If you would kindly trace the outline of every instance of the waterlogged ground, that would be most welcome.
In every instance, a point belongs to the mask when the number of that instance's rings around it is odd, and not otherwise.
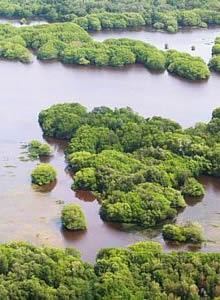
[[[208,121],[214,108],[220,105],[219,76],[214,73],[206,83],[191,83],[178,79],[167,74],[152,74],[142,67],[136,66],[120,70],[65,66],[59,63],[41,63],[35,59],[31,65],[9,62],[0,62],[0,88],[1,92],[0,105],[0,230],[0,242],[6,242],[14,240],[26,240],[38,245],[50,245],[58,247],[78,247],[85,259],[93,261],[98,250],[103,247],[111,247],[124,246],[142,240],[152,239],[161,242],[166,250],[174,249],[169,245],[165,245],[160,234],[160,230],[139,232],[126,226],[119,226],[102,222],[98,215],[99,206],[96,200],[88,193],[76,193],[71,190],[72,180],[66,169],[63,151],[65,144],[52,140],[48,141],[54,149],[54,156],[49,160],[58,170],[58,178],[56,184],[48,187],[47,192],[41,192],[31,187],[30,176],[31,171],[36,165],[38,161],[23,161],[25,157],[23,145],[33,139],[42,139],[42,135],[37,119],[39,111],[56,103],[77,101],[91,109],[96,106],[104,105],[112,107],[129,106],[143,115],[147,116],[158,115],[170,118],[179,122],[185,127],[190,126],[199,121]],[[202,246],[201,251],[220,251],[220,179],[206,178],[200,178],[206,188],[206,196],[202,199],[187,199],[188,207],[177,217],[177,224],[190,220],[198,222],[202,225],[207,242]],[[170,35],[164,33],[132,32],[123,33],[124,36],[146,40],[162,48],[167,41],[174,48],[191,51],[192,39],[199,54],[206,59],[210,56],[211,44],[220,29],[212,29],[208,31],[201,30]],[[88,231],[84,233],[73,233],[64,231],[61,226],[60,215],[63,203],[73,203],[79,203],[85,211],[88,222]],[[96,37],[108,38],[112,35],[123,34],[107,32],[104,37],[100,32]]]

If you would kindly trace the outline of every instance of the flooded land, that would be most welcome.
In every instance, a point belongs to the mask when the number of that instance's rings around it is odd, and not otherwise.
[[[49,162],[58,169],[58,176],[56,184],[50,186],[46,192],[38,191],[31,186],[30,173],[38,161],[24,161],[25,155],[23,145],[33,139],[43,140],[42,133],[38,124],[38,112],[56,103],[71,102],[78,102],[90,109],[97,106],[121,107],[128,106],[146,117],[156,115],[169,118],[178,122],[184,127],[189,127],[200,121],[206,122],[210,119],[212,110],[220,105],[220,92],[219,88],[220,78],[217,74],[213,73],[207,82],[188,82],[172,76],[167,73],[157,74],[151,73],[141,66],[134,66],[116,70],[112,68],[102,69],[87,67],[70,67],[57,62],[44,63],[34,59],[33,63],[28,65],[16,62],[1,61],[0,66],[1,107],[0,114],[0,209],[0,242],[6,242],[14,240],[23,240],[31,242],[37,245],[49,245],[59,247],[75,247],[79,249],[85,259],[93,262],[98,249],[105,247],[115,247],[128,245],[137,241],[153,239],[162,243],[165,249],[169,250],[171,246],[165,245],[160,233],[160,229],[153,231],[142,231],[103,222],[99,216],[99,204],[91,194],[83,192],[75,192],[71,190],[72,179],[66,168],[64,153],[65,143],[51,139],[46,141],[54,148],[54,154]],[[201,251],[220,251],[220,179],[202,176],[201,181],[205,185],[206,193],[202,199],[187,199],[188,206],[178,215],[176,222],[180,223],[190,220],[201,223],[207,242],[202,246]],[[220,35],[220,28],[214,28],[207,30],[184,31],[176,34],[160,33],[154,33],[146,31],[102,32],[93,34],[93,38],[100,41],[109,38],[119,38],[126,37],[146,41],[164,50],[165,42],[172,48],[189,52],[202,57],[208,62],[211,56],[211,50],[215,37]],[[88,231],[81,233],[73,233],[65,231],[61,226],[60,217],[62,203],[74,203],[79,203],[85,212],[88,222]],[[195,51],[190,50],[193,44]]]

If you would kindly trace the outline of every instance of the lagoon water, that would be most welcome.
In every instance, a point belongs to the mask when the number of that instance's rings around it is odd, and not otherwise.
[[[94,107],[103,105],[113,107],[129,106],[146,117],[156,115],[167,117],[179,122],[182,126],[187,127],[201,121],[205,122],[210,119],[212,110],[220,105],[220,76],[213,73],[208,81],[194,83],[182,80],[165,73],[161,74],[153,74],[149,72],[142,66],[133,66],[118,70],[110,68],[104,69],[66,66],[58,62],[44,63],[38,61],[34,58],[33,63],[29,65],[13,62],[0,61],[0,88],[1,92],[0,127],[0,233],[0,242],[19,240],[29,241],[37,245],[44,245],[60,247],[77,247],[85,260],[94,261],[96,253],[100,248],[125,246],[138,241],[151,239],[161,242],[166,250],[173,249],[164,243],[161,237],[160,230],[140,232],[113,224],[104,223],[98,216],[99,204],[89,193],[81,192],[76,193],[71,190],[72,179],[66,168],[65,158],[63,153],[66,143],[50,139],[46,141],[51,144],[54,150],[54,154],[50,161],[58,170],[58,178],[56,184],[52,186],[45,192],[36,191],[31,185],[30,178],[31,171],[36,165],[38,161],[24,161],[20,158],[24,156],[22,146],[32,139],[43,139],[38,123],[38,112],[56,103],[69,102],[78,102],[86,106],[89,110]],[[180,223],[189,220],[198,222],[202,225],[207,243],[202,246],[201,251],[220,251],[220,238],[219,234],[220,220],[220,179],[204,177],[200,179],[205,184],[206,192],[204,198],[195,200],[187,199],[188,205],[186,209],[180,213],[176,221]],[[186,31],[171,35],[166,33],[154,33],[145,31],[135,32],[105,32],[93,34],[94,39],[99,40],[123,37],[135,38],[149,42],[161,48],[167,43],[173,48],[190,52],[193,44],[196,48],[195,55],[201,55],[207,62],[211,55],[211,48],[215,37],[220,33],[220,29],[215,28],[207,30]],[[60,221],[60,214],[63,203],[79,203],[85,211],[88,222],[88,230],[84,233],[73,233],[63,230]]]

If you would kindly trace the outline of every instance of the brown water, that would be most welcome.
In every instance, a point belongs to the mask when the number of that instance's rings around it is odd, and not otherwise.
[[[73,181],[66,170],[63,152],[64,144],[51,140],[47,141],[54,147],[54,156],[49,160],[59,171],[56,186],[50,186],[48,192],[38,192],[31,186],[30,177],[31,169],[36,166],[37,161],[21,161],[19,157],[23,156],[21,146],[32,139],[42,139],[42,134],[37,121],[38,113],[53,104],[57,103],[77,101],[91,109],[95,106],[105,105],[112,107],[129,106],[143,115],[147,116],[158,115],[171,118],[179,122],[184,126],[189,126],[198,121],[208,121],[212,111],[215,107],[220,106],[220,94],[219,89],[220,77],[215,74],[205,83],[191,83],[178,79],[167,74],[152,74],[139,65],[120,70],[65,66],[59,63],[42,63],[35,60],[31,65],[24,65],[20,63],[0,62],[0,86],[1,90],[0,127],[0,202],[1,206],[0,215],[0,243],[15,240],[26,240],[38,245],[50,245],[58,247],[76,247],[81,251],[83,258],[93,261],[98,250],[103,247],[110,247],[125,246],[135,241],[153,239],[161,242],[166,249],[171,249],[164,244],[159,233],[151,231],[139,233],[119,226],[102,222],[98,215],[99,205],[88,193],[75,193],[70,188]],[[202,247],[203,251],[209,250],[213,251],[220,250],[219,228],[220,224],[220,180],[208,178],[201,178],[207,190],[205,197],[198,202],[189,200],[189,205],[177,218],[178,223],[188,220],[199,221],[204,229],[205,237],[210,241]],[[63,230],[60,221],[60,213],[62,206],[59,201],[67,203],[75,202],[80,204],[85,211],[88,222],[88,230],[84,233],[71,233]],[[193,44],[204,53],[204,57],[210,55],[210,46],[200,42],[214,36],[218,33],[214,29],[207,31],[196,31],[198,43]],[[180,39],[179,34],[173,35],[163,34],[165,39],[172,38],[174,48],[178,48]],[[192,32],[181,35],[181,43],[192,45],[189,38]]]

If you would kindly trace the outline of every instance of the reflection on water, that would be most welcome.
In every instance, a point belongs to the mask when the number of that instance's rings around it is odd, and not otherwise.
[[[75,247],[79,249],[85,259],[93,261],[97,252],[100,248],[125,246],[138,241],[151,239],[161,242],[166,250],[170,250],[170,246],[164,243],[160,233],[160,229],[140,231],[129,225],[113,224],[103,222],[99,216],[99,205],[97,201],[92,195],[85,191],[75,192],[71,189],[73,179],[67,168],[64,155],[64,151],[67,142],[45,139],[53,147],[53,155],[47,159],[58,171],[57,181],[51,185],[47,192],[36,191],[31,184],[30,171],[37,165],[39,161],[20,161],[22,145],[27,144],[30,140],[37,139],[43,140],[41,131],[38,125],[38,112],[56,103],[77,101],[91,109],[96,106],[106,105],[112,107],[130,106],[136,111],[145,116],[159,115],[164,117],[168,117],[179,122],[184,126],[190,126],[199,121],[208,121],[212,110],[219,105],[219,87],[220,77],[213,74],[207,83],[198,83],[194,84],[169,76],[166,72],[162,74],[151,74],[144,67],[136,66],[119,70],[63,66],[60,62],[47,64],[35,61],[30,65],[24,65],[20,63],[1,62],[0,74],[1,78],[0,141],[0,233],[0,243],[15,240],[24,240],[39,245],[47,245],[59,247]],[[202,246],[202,251],[220,251],[220,179],[215,179],[208,177],[202,177],[201,181],[206,186],[206,193],[203,199],[187,199],[188,206],[179,215],[176,222],[181,223],[189,220],[201,223],[205,236],[208,242]],[[63,230],[60,220],[61,211],[64,203],[78,203],[85,212],[88,223],[88,231],[74,233]],[[204,42],[200,45],[207,56],[210,52],[210,48]],[[176,42],[176,47],[180,42],[180,35],[172,35],[172,43]],[[188,35],[181,35],[181,42],[189,46]],[[200,39],[203,31],[198,31],[196,38]],[[216,31],[209,31],[210,35],[215,35]]]
[[[57,183],[57,180],[54,180],[54,181],[48,184],[42,185],[44,186],[39,186],[35,184],[32,184],[32,187],[35,192],[47,193],[52,191],[55,187]]]
[[[90,202],[94,202],[96,199],[96,197],[91,193],[87,191],[85,191],[79,190],[81,191],[76,191],[75,194],[75,196],[79,199],[83,201]]]

